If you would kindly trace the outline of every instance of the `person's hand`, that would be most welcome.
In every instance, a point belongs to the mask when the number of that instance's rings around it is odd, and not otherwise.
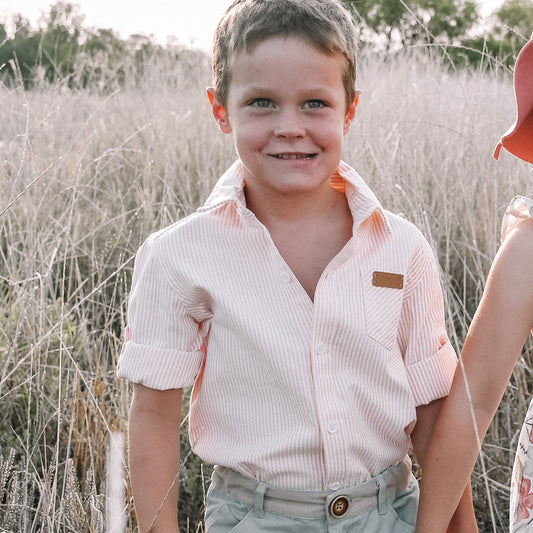
[[[474,515],[470,513],[462,513],[456,512],[449,525],[447,529],[446,533],[479,533],[479,531],[476,520]]]

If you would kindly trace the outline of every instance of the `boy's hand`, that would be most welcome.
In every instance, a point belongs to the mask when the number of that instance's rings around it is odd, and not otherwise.
[[[468,526],[463,527],[459,527],[453,526],[450,524],[447,529],[446,533],[479,533],[479,528],[478,530],[477,524],[472,524]]]

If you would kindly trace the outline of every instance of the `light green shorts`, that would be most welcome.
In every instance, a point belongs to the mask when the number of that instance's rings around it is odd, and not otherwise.
[[[228,469],[216,467],[207,497],[205,521],[207,533],[244,533],[267,532],[278,533],[291,532],[314,533],[414,533],[419,491],[417,482],[410,470],[410,464],[407,460],[391,467],[363,484],[329,493],[301,492],[279,489],[246,477]]]

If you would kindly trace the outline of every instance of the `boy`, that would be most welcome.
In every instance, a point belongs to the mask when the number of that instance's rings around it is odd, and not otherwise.
[[[457,359],[445,332],[442,299],[435,260],[427,242],[410,223],[385,211],[357,173],[340,160],[344,138],[354,119],[358,96],[355,87],[356,37],[352,18],[337,0],[236,0],[222,19],[215,34],[213,65],[215,88],[208,91],[214,117],[223,133],[233,134],[239,159],[221,178],[204,206],[194,214],[151,236],[138,253],[129,307],[127,342],[120,360],[119,374],[135,382],[130,418],[130,462],[133,492],[141,531],[177,532],[175,478],[179,469],[179,425],[181,417],[181,388],[193,385],[189,431],[193,449],[204,461],[216,464],[206,506],[206,528],[211,533],[234,531],[385,532],[414,531],[418,490],[406,455],[411,439],[420,463],[443,396],[447,395]]]

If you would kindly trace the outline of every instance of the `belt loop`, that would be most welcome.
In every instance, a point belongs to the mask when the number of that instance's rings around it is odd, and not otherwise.
[[[386,489],[387,485],[385,480],[382,474],[378,474],[375,479],[378,487],[378,511],[380,515],[384,515],[387,513],[386,504]]]
[[[267,487],[266,483],[258,482],[258,483],[255,489],[255,511],[256,515],[260,518],[264,518],[264,497]]]

